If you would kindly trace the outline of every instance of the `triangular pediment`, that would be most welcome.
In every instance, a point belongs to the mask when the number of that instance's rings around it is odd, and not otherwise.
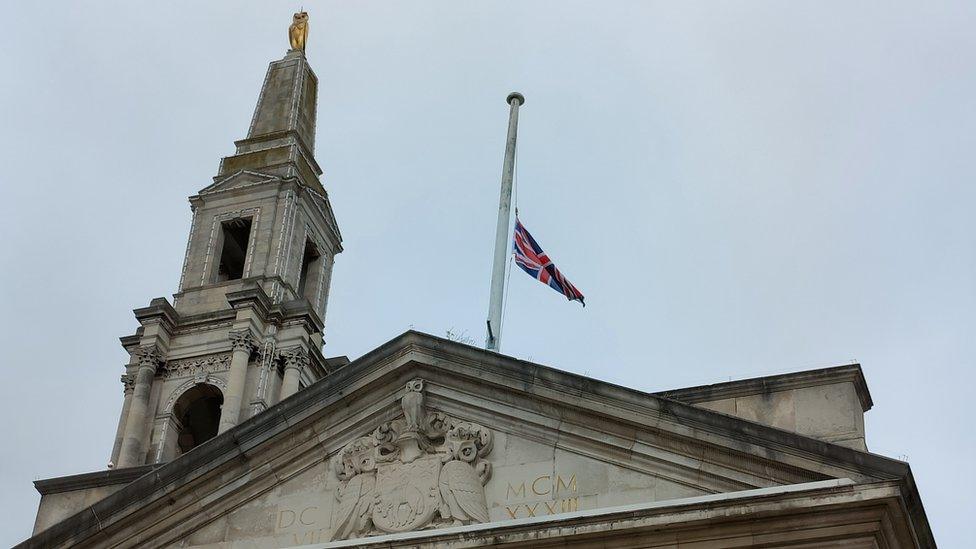
[[[76,516],[52,527],[51,540],[81,540],[96,533],[107,541],[137,534],[160,544],[203,546],[242,542],[273,546],[287,546],[388,533],[521,519],[840,478],[860,482],[896,478],[905,473],[897,462],[691,406],[410,331],[380,347],[292,397],[136,481],[90,508],[97,524]]]
[[[436,384],[430,372],[415,372],[421,376],[409,380],[392,404],[389,395],[358,411],[360,428],[347,432],[351,441],[326,458],[316,451],[304,470],[182,540],[190,547],[229,541],[226,532],[247,531],[248,539],[285,546],[348,539],[413,530],[538,517],[638,503],[684,498],[754,487],[747,480],[703,473],[698,459],[672,451],[659,454],[662,464],[637,463],[610,440],[613,434],[590,439],[590,433],[574,435],[547,416],[526,417],[532,414],[523,408],[471,400],[472,395],[456,393],[453,386]],[[417,416],[424,427],[408,429],[409,402],[419,395],[425,401]],[[411,392],[409,386],[423,384],[424,392]],[[773,486],[777,482],[764,479],[754,483]],[[465,457],[462,445],[467,443],[471,452]],[[797,477],[801,482],[818,475]]]
[[[202,195],[228,191],[234,189],[247,187],[274,182],[280,179],[278,176],[250,170],[240,170],[234,173],[216,178],[214,183],[201,190],[198,194]]]

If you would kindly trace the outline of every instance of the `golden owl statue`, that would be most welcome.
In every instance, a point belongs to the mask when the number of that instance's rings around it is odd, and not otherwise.
[[[293,50],[298,50],[305,51],[308,32],[308,16],[307,12],[302,11],[294,14],[292,23],[288,30],[290,45]]]

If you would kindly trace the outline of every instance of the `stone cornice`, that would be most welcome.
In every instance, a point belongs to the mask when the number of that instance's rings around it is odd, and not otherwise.
[[[870,536],[883,546],[916,546],[934,549],[935,543],[930,531],[914,532],[910,530],[912,525],[902,521],[902,506],[906,504],[895,485],[889,482],[855,485],[846,479],[832,480],[609,507],[487,523],[399,533],[328,543],[329,548],[359,547],[389,549],[449,545],[462,539],[470,547],[509,545],[521,547],[540,545],[556,547],[583,546],[582,537],[599,546],[625,545],[635,539],[682,541],[701,540],[704,533],[717,548],[725,541],[730,546],[742,543],[744,528],[723,529],[723,525],[748,522],[753,529],[780,522],[770,531],[779,533],[787,529],[803,529],[811,546],[818,543],[830,544]],[[875,512],[870,517],[852,512],[863,509],[869,504]],[[874,530],[866,530],[864,522],[874,520]]]
[[[303,189],[305,189],[312,198],[313,205],[318,209],[332,233],[335,247],[334,254],[340,254],[343,250],[341,243],[342,237],[327,193],[324,188],[316,189],[311,186],[300,184]]]
[[[273,182],[282,180],[279,176],[262,172],[256,170],[242,169],[232,173],[215,176],[212,184],[200,190],[198,194],[190,197],[191,202],[195,199],[202,200],[201,195],[210,194],[220,192],[217,188],[222,184],[241,176],[250,176],[257,180],[251,185]]]
[[[310,147],[305,142],[298,132],[292,129],[287,129],[268,133],[235,141],[234,143],[239,154],[245,154],[255,151],[250,146],[270,141],[280,140],[284,138],[290,138],[294,139],[301,154],[317,174],[321,175],[323,171],[315,159]],[[275,147],[292,145],[285,140],[283,143],[272,145]],[[246,151],[241,149],[246,147]]]
[[[872,408],[873,404],[860,364],[850,364],[841,366],[754,378],[671,390],[653,393],[658,396],[692,404],[709,401],[782,391],[791,389],[847,382],[853,383],[864,413]]]
[[[267,318],[272,307],[272,302],[270,298],[257,283],[241,290],[227,293],[225,298],[233,309],[239,309],[247,307],[251,307],[255,309],[262,318]]]
[[[128,483],[160,467],[159,464],[148,465],[128,468],[113,469],[34,481],[35,488],[41,495],[45,495]]]
[[[534,398],[572,406],[574,410],[588,411],[622,421],[624,416],[612,413],[607,409],[628,410],[644,409],[695,431],[708,431],[720,434],[725,440],[775,448],[812,460],[823,461],[879,478],[898,478],[911,473],[906,463],[878,455],[856,450],[811,437],[734,417],[663,397],[483,350],[472,346],[413,331],[409,331],[373,352],[397,342],[422,362],[463,363],[480,372],[477,383],[488,386],[488,371],[498,372],[498,384],[521,386]],[[327,380],[360,364],[370,353],[331,376]],[[452,368],[452,375],[459,376],[458,368]]]
[[[179,324],[180,316],[168,301],[164,298],[153,298],[148,306],[143,308],[135,309],[133,312],[137,320],[144,325],[156,321],[162,322],[168,331],[172,331],[175,326]]]
[[[141,331],[137,329],[137,333],[128,336],[124,336],[119,338],[121,344],[125,350],[131,354],[134,350],[139,344],[141,340]]]
[[[324,322],[305,298],[283,302],[275,307],[272,316],[273,320],[277,323],[282,325],[289,324],[293,325],[297,323],[304,324],[306,329],[310,332],[317,332],[321,333],[324,329]]]

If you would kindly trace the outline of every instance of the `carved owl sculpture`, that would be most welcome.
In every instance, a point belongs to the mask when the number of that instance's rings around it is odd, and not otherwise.
[[[336,495],[337,505],[333,519],[333,530],[332,539],[337,540],[364,535],[370,528],[372,507],[375,497],[375,477],[371,474],[360,474],[343,483],[337,488]]]
[[[425,418],[423,384],[423,380],[419,379],[415,379],[406,384],[406,393],[401,400],[401,404],[404,414],[406,431],[417,431],[420,427],[420,423]]]
[[[467,462],[455,460],[444,464],[440,473],[439,486],[442,497],[447,506],[448,510],[442,508],[441,515],[445,518],[453,519],[455,525],[489,522],[489,517],[484,488],[476,470]],[[471,443],[472,449],[475,444]]]
[[[293,18],[293,22],[290,26],[288,32],[290,45],[293,50],[298,50],[305,51],[308,32],[308,13],[303,11],[294,14]]]

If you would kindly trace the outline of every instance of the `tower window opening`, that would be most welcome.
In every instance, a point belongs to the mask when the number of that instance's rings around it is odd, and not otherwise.
[[[314,243],[308,238],[305,244],[297,291],[300,297],[304,297],[313,302],[315,301],[318,282],[318,278],[321,272],[321,265],[322,257]]]
[[[221,250],[215,282],[240,279],[243,277],[251,228],[251,218],[238,218],[226,221],[221,224]]]
[[[197,384],[181,395],[174,406],[173,413],[176,417],[180,426],[177,442],[179,454],[185,453],[213,437],[217,434],[223,400],[223,396],[219,389],[209,384]]]

